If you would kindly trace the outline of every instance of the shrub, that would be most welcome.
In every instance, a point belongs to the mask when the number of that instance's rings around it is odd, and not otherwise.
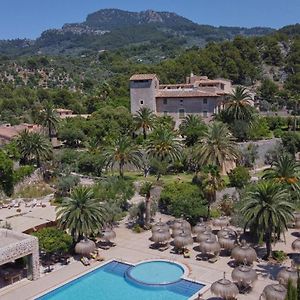
[[[162,210],[175,216],[176,217],[180,217],[182,216],[187,219],[192,223],[196,223],[199,219],[199,217],[207,215],[207,208],[202,193],[199,188],[195,185],[190,183],[182,182],[175,182],[169,184],[165,186],[161,194],[160,199],[159,205]]]
[[[44,228],[32,234],[38,238],[39,242],[40,249],[44,250],[47,253],[63,252],[67,252],[69,251],[73,241],[71,236],[65,233],[65,232],[54,227],[47,227],[49,228]]]
[[[242,188],[250,182],[251,177],[247,168],[240,166],[239,166],[229,172],[228,175],[231,187]]]
[[[276,261],[281,263],[282,262],[287,259],[288,256],[287,255],[284,251],[280,250],[276,250],[272,252],[272,255],[273,257]]]
[[[282,135],[282,143],[284,147],[286,150],[287,151],[293,155],[294,155],[300,150],[300,137],[298,133],[294,132],[287,132]]]
[[[142,227],[138,224],[135,224],[132,230],[134,231],[132,232],[139,233],[140,233],[144,231]]]
[[[273,132],[275,138],[281,138],[284,133],[282,129],[278,128],[276,128]]]
[[[22,166],[13,172],[13,176],[14,184],[15,184],[21,181],[28,176],[29,176],[33,173],[35,169],[34,166],[28,165],[24,165],[26,166]]]
[[[227,194],[223,196],[223,198],[220,203],[219,207],[223,215],[228,216],[229,216],[233,213],[234,209],[234,204],[232,199],[227,195]]]

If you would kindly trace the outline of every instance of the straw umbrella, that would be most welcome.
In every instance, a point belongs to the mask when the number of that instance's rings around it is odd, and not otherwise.
[[[75,253],[85,256],[86,256],[95,251],[96,247],[95,243],[87,238],[82,240],[75,245]]]
[[[160,243],[167,242],[171,237],[170,232],[162,229],[158,229],[158,230],[152,233],[152,235],[151,240],[156,243]]]
[[[217,226],[221,227],[221,228],[229,225],[229,221],[230,221],[228,217],[223,216],[218,218],[213,220],[213,225],[215,226]]]
[[[199,247],[202,254],[213,253],[217,257],[220,252],[220,245],[216,240],[212,239],[208,239],[206,240],[201,242]]]
[[[211,231],[211,227],[210,226],[203,223],[198,223],[193,227],[192,231],[195,235],[196,234],[202,233],[206,231]]]
[[[106,242],[110,242],[116,238],[116,235],[115,230],[114,232],[111,228],[107,228],[103,230],[102,229],[100,236],[102,240]]]
[[[196,241],[201,243],[201,242],[206,240],[209,239],[214,240],[212,239],[216,240],[216,236],[210,231],[205,231],[205,232],[197,234],[196,239]]]
[[[235,236],[235,234],[234,230],[228,227],[226,227],[222,229],[217,232],[217,235],[219,238],[223,236],[224,235],[228,235]]]
[[[179,229],[190,230],[191,232],[191,227],[190,223],[185,220],[181,219],[176,219],[171,226],[171,227],[173,230],[175,229]]]
[[[283,285],[279,284],[270,284],[265,287],[261,295],[262,298],[266,300],[284,300],[286,296],[287,292],[286,288]]]
[[[232,249],[231,256],[237,263],[241,263],[252,264],[253,262],[253,261],[257,260],[257,255],[255,250],[247,244],[245,240],[242,240],[242,245],[236,247]]]
[[[293,241],[292,245],[292,249],[295,251],[300,251],[300,239],[297,239]]]
[[[222,248],[226,250],[232,250],[236,245],[235,237],[234,239],[232,236],[228,235],[224,235],[220,237],[219,236],[218,241],[221,247]]]
[[[181,232],[179,235],[174,238],[174,244],[176,248],[181,249],[191,244],[193,244],[193,239],[190,234],[190,233],[185,232]]]
[[[229,280],[228,281],[225,277],[225,271],[223,279],[221,279],[215,282],[211,285],[211,292],[218,297],[220,297],[226,300],[229,299],[231,299],[237,296],[239,292],[237,286]]]
[[[169,231],[169,227],[164,221],[163,223],[160,219],[159,222],[158,222],[152,226],[151,231],[152,229],[152,233],[158,230],[162,229],[167,231],[168,229]]]
[[[249,266],[244,265],[240,265],[233,270],[231,275],[234,282],[239,286],[243,286],[247,287],[251,285],[257,278],[257,274],[254,269],[253,269]]]
[[[293,284],[293,285],[297,286],[298,275],[297,272],[296,268],[292,267],[288,267],[281,269],[277,275],[276,279],[280,282],[279,283],[285,286],[287,286],[289,280],[291,280]]]
[[[174,238],[184,231],[185,232],[191,234],[191,229],[176,228],[172,230],[172,237]]]

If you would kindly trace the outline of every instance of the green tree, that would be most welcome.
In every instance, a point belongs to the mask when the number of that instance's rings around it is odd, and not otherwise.
[[[22,131],[17,138],[17,146],[21,155],[21,162],[26,163],[34,158],[38,167],[40,167],[42,161],[47,159],[51,157],[52,151],[52,147],[50,143],[43,134],[35,132],[30,132],[26,130]]]
[[[272,163],[272,167],[264,171],[263,179],[272,179],[288,188],[292,187],[292,190],[300,192],[300,187],[299,183],[300,179],[300,165],[292,156],[287,153],[283,153],[276,158]]]
[[[233,120],[244,120],[249,122],[253,120],[253,109],[250,103],[251,97],[249,93],[246,89],[246,88],[239,86],[236,87],[236,88],[225,103],[225,111],[229,117]]]
[[[138,147],[132,143],[129,137],[125,136],[120,136],[112,141],[111,145],[104,148],[103,155],[105,159],[106,166],[113,168],[116,163],[119,167],[119,173],[120,177],[124,177],[124,168],[126,164],[131,164],[138,168],[141,168],[142,154]]]
[[[151,191],[153,187],[153,184],[150,182],[144,182],[140,189],[140,195],[144,196],[145,198],[145,216],[146,214],[145,221],[145,226],[148,227],[149,227],[150,223],[151,211]]]
[[[179,127],[179,131],[181,135],[185,137],[185,144],[188,146],[193,146],[201,136],[202,136],[206,129],[206,126],[200,116],[192,115],[187,115],[180,125]]]
[[[48,137],[51,139],[55,133],[58,127],[59,122],[59,118],[57,113],[53,106],[50,102],[47,102],[43,107],[43,108],[40,113],[39,120],[38,120],[41,125],[46,128],[48,133]]]
[[[149,137],[148,142],[146,148],[146,153],[150,159],[155,159],[161,162],[174,162],[181,159],[182,144],[176,139],[176,135],[171,131],[165,127],[158,127],[153,131]],[[159,180],[161,174],[159,172],[156,180]]]
[[[265,257],[269,259],[272,254],[272,237],[275,233],[278,235],[287,229],[287,224],[292,220],[294,207],[291,202],[288,201],[289,197],[289,192],[280,185],[272,181],[261,181],[254,186],[246,195],[243,202],[243,206],[241,210],[246,222],[246,226],[254,230],[257,235],[265,240],[267,252]]]
[[[4,151],[0,150],[0,190],[4,190],[3,191],[6,195],[11,196],[13,192],[13,184],[14,180],[13,175],[13,162]]]
[[[248,169],[242,166],[237,166],[237,167],[229,172],[228,175],[231,187],[232,186],[240,189],[245,187],[250,181],[251,177]]]
[[[75,241],[77,241],[84,237],[87,237],[94,234],[97,234],[101,228],[105,224],[106,218],[106,211],[104,210],[103,203],[96,199],[93,190],[89,187],[82,186],[78,186],[71,192],[70,197],[64,198],[61,204],[57,205],[57,217],[59,226],[64,230],[68,230]]]
[[[142,129],[144,141],[147,137],[147,131],[151,130],[153,128],[154,124],[155,116],[153,112],[148,108],[146,107],[142,107],[134,116],[134,121],[136,129]]]
[[[239,152],[227,126],[220,122],[214,122],[208,126],[208,129],[204,136],[199,142],[196,146],[194,156],[194,160],[201,166],[210,165],[208,164],[214,165],[218,167],[222,170],[226,169],[226,163],[234,161],[239,158]]]

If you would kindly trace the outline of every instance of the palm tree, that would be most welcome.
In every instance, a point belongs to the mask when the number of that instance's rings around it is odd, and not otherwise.
[[[104,224],[106,220],[106,211],[102,203],[97,199],[96,199],[93,191],[90,187],[82,186],[77,186],[71,193],[70,197],[64,198],[61,204],[58,205],[56,209],[57,211],[57,217],[59,226],[63,229],[69,231],[75,241],[79,240],[83,237],[87,237],[93,234],[97,234],[99,230]]]
[[[44,107],[40,113],[39,120],[39,124],[40,124],[47,129],[49,138],[51,141],[51,138],[57,129],[58,128],[59,120],[58,113],[57,115],[56,111],[53,106],[49,101],[48,103],[46,103]]]
[[[135,115],[134,118],[134,122],[137,130],[138,129],[142,129],[143,133],[144,141],[147,137],[147,131],[152,129],[154,124],[155,116],[151,110],[152,109],[150,109],[146,107],[142,107]]]
[[[129,137],[125,136],[120,136],[113,140],[111,145],[106,147],[103,152],[103,156],[105,159],[106,166],[113,168],[115,164],[119,164],[119,173],[120,177],[124,177],[124,166],[127,164],[131,164],[140,169],[142,162],[142,154],[138,147],[132,143]]]
[[[30,160],[35,159],[38,167],[40,167],[42,160],[46,160],[51,156],[52,152],[52,147],[50,143],[43,134],[36,132],[30,132],[27,130],[23,130],[19,135],[16,141],[17,142],[17,146],[21,155],[21,161],[26,164]]]
[[[246,89],[246,88],[239,86],[236,87],[236,88],[225,103],[225,111],[232,120],[237,120],[252,121],[253,117],[253,109],[250,103],[251,97],[249,93]]]
[[[208,208],[207,213],[207,217],[209,220],[210,216],[210,212],[211,204],[215,202],[216,200],[216,193],[223,188],[225,184],[224,181],[220,175],[220,172],[218,167],[214,165],[209,165],[204,168],[203,175],[203,179],[201,183],[203,190],[204,195],[207,201]]]
[[[288,191],[279,184],[272,181],[263,180],[256,184],[246,195],[241,212],[245,219],[246,223],[245,228],[249,227],[255,230],[257,235],[264,238],[266,245],[267,252],[266,257],[269,258],[272,254],[272,238],[274,234],[280,235],[287,227],[288,222],[293,218],[293,212],[294,208],[291,202],[288,202],[289,196]]]
[[[239,152],[237,147],[228,128],[224,123],[218,122],[214,122],[208,126],[207,132],[205,132],[203,137],[196,146],[194,153],[194,158],[197,163],[201,166],[210,165],[208,164],[214,165],[218,167],[222,170],[224,170],[227,162],[233,162],[239,158]]]
[[[206,125],[200,117],[196,115],[187,115],[180,125],[179,128],[180,134],[185,137],[185,142],[187,146],[192,146],[196,143],[199,138],[199,137],[203,135],[206,129]]]
[[[152,133],[149,137],[148,144],[147,142],[146,152],[149,158],[157,160],[161,162],[174,162],[180,160],[181,157],[182,147],[181,143],[176,139],[176,135],[171,131],[164,127],[157,127]],[[160,175],[159,173],[157,179],[159,179]]]
[[[295,191],[300,192],[299,180],[300,180],[299,174],[300,168],[300,164],[297,162],[295,160],[292,156],[287,153],[282,153],[284,154],[279,155],[276,160],[272,163],[272,167],[266,170],[265,171],[263,177],[265,179],[272,179],[279,183],[284,185],[287,187],[291,187],[293,191]]]
[[[145,225],[147,228],[150,224],[151,212],[151,191],[153,187],[153,184],[150,182],[144,182],[140,190],[140,195],[145,196],[145,216],[146,214],[145,221]]]

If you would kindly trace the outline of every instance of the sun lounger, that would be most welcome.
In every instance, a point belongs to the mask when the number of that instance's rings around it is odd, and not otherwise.
[[[167,244],[165,245],[164,245],[158,248],[158,250],[162,252],[165,251],[171,247],[169,246],[171,245]]]
[[[90,262],[88,258],[86,257],[82,257],[80,260],[84,266],[89,266],[90,264]]]
[[[184,258],[190,258],[190,251],[188,250],[189,251],[184,251],[183,254]]]
[[[42,201],[39,201],[36,205],[37,207],[41,207],[42,205]]]
[[[208,262],[213,263],[214,263],[218,261],[218,259],[215,255],[215,257],[210,258],[209,257]]]

